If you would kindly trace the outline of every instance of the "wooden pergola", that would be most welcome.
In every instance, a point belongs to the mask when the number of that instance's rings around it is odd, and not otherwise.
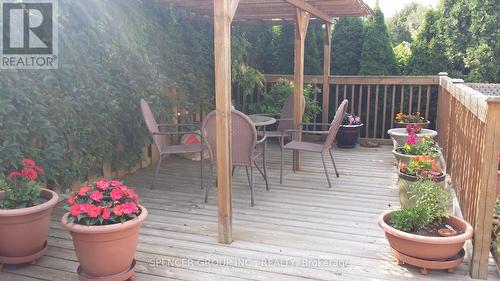
[[[232,231],[231,144],[231,27],[232,21],[250,21],[254,20],[269,21],[295,20],[295,38],[294,81],[295,88],[294,95],[294,124],[298,125],[302,120],[301,111],[301,98],[303,94],[304,74],[304,53],[305,41],[309,20],[317,20],[325,22],[324,59],[324,68],[323,79],[324,85],[329,85],[332,24],[335,18],[349,16],[364,16],[370,13],[371,9],[361,0],[315,0],[311,1],[303,0],[156,0],[159,2],[189,9],[193,14],[202,17],[213,18],[214,24],[215,81],[217,136],[217,175],[219,235],[219,242],[227,244],[232,242]],[[329,87],[323,87],[323,113],[322,120],[324,124],[328,122]],[[299,156],[297,152],[294,156],[294,168],[299,169]],[[295,138],[301,138],[300,133]]]

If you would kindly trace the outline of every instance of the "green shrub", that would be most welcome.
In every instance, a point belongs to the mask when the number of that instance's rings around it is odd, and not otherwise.
[[[399,230],[410,233],[415,231],[429,223],[429,212],[424,206],[418,205],[417,206],[409,208],[402,209],[392,212],[389,224],[393,227]]]

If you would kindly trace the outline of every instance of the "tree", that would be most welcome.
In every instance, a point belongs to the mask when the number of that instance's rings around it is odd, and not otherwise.
[[[408,62],[408,73],[414,75],[434,75],[442,71],[447,70],[448,59],[444,53],[444,47],[439,39],[437,26],[437,22],[439,19],[439,15],[437,11],[433,10],[429,10],[425,15],[422,25],[421,25],[417,34],[415,40],[411,46],[411,52],[412,54]]]
[[[403,42],[394,47],[394,52],[398,69],[401,75],[406,75],[408,72],[408,63],[411,56],[412,55],[410,47],[410,43],[406,42]]]
[[[397,70],[394,53],[390,41],[389,36],[382,11],[381,12],[378,2],[373,10],[373,14],[369,16],[365,24],[364,30],[363,43],[361,58],[361,66],[359,74],[362,75],[393,75],[397,74]]]
[[[334,29],[332,37],[332,47],[331,60],[332,64],[331,73],[337,75],[356,75],[359,73],[361,61],[361,54],[363,43],[363,23],[361,19],[357,17],[344,17],[337,22]]]
[[[429,9],[425,6],[412,1],[411,3],[405,5],[403,9],[395,14],[387,20],[387,25],[388,31],[390,35],[393,46],[395,46],[403,42],[407,42],[411,43],[416,35],[424,17],[425,12]]]

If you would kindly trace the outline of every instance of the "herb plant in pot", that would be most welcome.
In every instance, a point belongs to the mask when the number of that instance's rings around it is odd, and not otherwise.
[[[337,136],[337,146],[341,148],[354,148],[358,140],[359,136],[360,129],[363,125],[359,116],[357,116],[351,113],[346,113],[343,118],[342,123],[339,129]]]
[[[31,159],[23,159],[19,170],[13,170],[4,178],[0,178],[0,264],[20,264],[33,262],[43,255],[47,248],[47,240],[50,223],[50,219],[53,207],[58,203],[59,197],[55,192],[40,187],[40,182],[37,181],[39,174],[44,174],[44,170],[40,167]]]
[[[450,209],[451,195],[434,182],[430,181],[422,181],[413,185],[412,191],[417,200],[415,206],[386,212],[379,217],[378,224],[384,232],[394,254],[400,263],[407,263],[420,267],[423,274],[427,274],[427,269],[447,269],[451,271],[463,262],[464,255],[463,246],[466,240],[471,239],[473,234],[473,229],[471,225],[461,218],[448,214],[448,209]]]
[[[422,115],[421,117],[420,111],[413,114],[407,114],[400,112],[395,116],[394,125],[397,128],[406,128],[407,125],[418,125],[422,128],[426,128],[430,125],[430,121],[425,119]]]
[[[99,280],[103,279],[124,280],[134,275],[134,268],[135,264],[134,257],[136,250],[138,235],[141,224],[146,218],[148,214],[147,209],[138,204],[138,197],[136,193],[119,181],[108,181],[103,178],[91,184],[86,185],[67,198],[66,210],[70,211],[63,216],[62,223],[71,233],[75,249],[80,265],[78,272],[81,280]]]
[[[446,177],[437,160],[434,160],[428,156],[418,156],[411,159],[408,164],[401,162],[398,168],[398,181],[400,200],[401,205],[403,208],[408,207],[415,206],[416,202],[416,197],[409,194],[410,185],[422,180],[430,180],[439,184],[444,190],[447,186],[445,181]]]
[[[411,124],[406,126],[406,128],[396,128],[388,130],[388,134],[392,137],[394,148],[401,147],[406,143],[411,133],[415,133],[415,137],[417,142],[422,141],[423,137],[427,135],[433,139],[437,136],[437,132],[433,130],[427,129],[422,129],[419,125]]]
[[[428,136],[424,136],[420,141],[417,141],[416,134],[411,132],[407,141],[403,146],[404,147],[395,148],[392,152],[396,159],[398,163],[409,163],[410,159],[415,158],[418,156],[428,156],[432,159],[436,160],[441,158],[441,150],[437,143],[432,139]]]

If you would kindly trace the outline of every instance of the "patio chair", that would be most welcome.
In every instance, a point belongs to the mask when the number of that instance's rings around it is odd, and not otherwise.
[[[156,179],[159,173],[160,167],[162,162],[162,158],[166,155],[173,154],[200,153],[201,158],[200,163],[200,175],[201,187],[203,190],[203,139],[198,131],[181,131],[182,128],[190,128],[195,127],[199,128],[199,124],[157,124],[148,104],[144,99],[141,99],[141,108],[144,120],[156,146],[159,154],[159,158],[156,164],[156,168],[154,178],[151,184],[150,188],[153,189],[155,184]],[[200,135],[200,144],[188,144],[168,145],[164,138],[162,136],[174,135],[191,134],[189,133]],[[158,130],[163,127],[167,129],[167,131],[162,131]],[[168,131],[171,127],[175,129],[175,131]]]
[[[331,124],[315,123],[307,123],[299,124],[299,129],[288,130],[288,132],[298,132],[303,133],[328,135],[323,143],[317,143],[298,141],[293,140],[282,147],[281,152],[280,184],[282,183],[283,177],[284,150],[292,150],[313,152],[320,153],[326,177],[330,188],[332,187],[324,158],[324,154],[328,151],[337,177],[340,177],[336,167],[331,149],[332,149],[333,143],[337,133],[341,125],[343,117],[347,109],[348,100],[344,100],[339,107]],[[306,126],[309,126],[312,125],[329,126],[329,131],[309,131],[302,129]],[[284,135],[281,140],[284,144]]]
[[[280,141],[285,137],[289,137],[292,135],[286,130],[294,129],[293,123],[294,105],[294,95],[292,94],[287,97],[284,103],[280,114],[257,114],[255,115],[270,116],[279,116],[277,120],[278,124],[276,131],[258,131],[259,138],[265,135],[269,138],[278,138],[281,147],[284,144]],[[302,98],[301,116],[305,110],[305,99],[303,95]]]
[[[267,175],[266,158],[266,136],[258,141],[257,132],[253,122],[246,115],[241,112],[236,110],[232,110],[231,119],[231,134],[232,142],[231,146],[232,152],[232,166],[244,166],[246,169],[247,177],[249,184],[251,195],[251,206],[254,206],[254,180],[253,173],[255,167],[264,178],[266,185],[266,190],[269,190]],[[202,129],[202,133],[203,137],[208,144],[208,147],[211,161],[210,176],[210,180],[206,190],[205,199],[205,203],[207,202],[209,193],[209,187],[212,185],[213,169],[216,164],[216,112],[214,111],[208,114],[203,122]],[[256,163],[258,157],[263,157],[263,172]],[[263,143],[263,148],[262,152],[256,151],[256,146]],[[250,173],[247,171],[250,167]]]

